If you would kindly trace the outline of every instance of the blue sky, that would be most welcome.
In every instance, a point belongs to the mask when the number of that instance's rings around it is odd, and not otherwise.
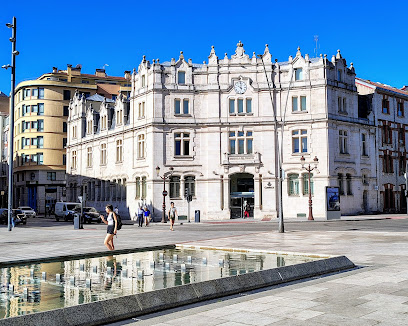
[[[42,74],[51,71],[53,66],[65,70],[67,64],[82,64],[84,73],[94,73],[95,68],[102,68],[105,63],[109,65],[106,69],[108,75],[122,76],[124,71],[137,67],[145,54],[148,60],[159,58],[163,62],[179,56],[179,51],[183,51],[186,58],[192,58],[193,62],[200,63],[207,59],[213,44],[217,54],[221,59],[226,51],[230,57],[234,53],[237,41],[242,40],[247,54],[262,53],[267,42],[274,58],[284,62],[291,55],[295,55],[297,46],[301,47],[302,54],[314,55],[314,35],[319,35],[319,53],[327,54],[329,58],[339,49],[349,65],[352,61],[359,77],[381,82],[398,87],[408,85],[408,65],[404,64],[403,56],[408,53],[407,1],[287,1],[243,1],[239,0],[217,1],[166,2],[162,1],[55,1],[45,0],[40,2],[26,1],[2,1],[0,13],[0,65],[10,63],[11,44],[8,39],[12,32],[4,24],[11,21],[14,15],[17,19],[17,49],[21,52],[17,59],[17,82],[38,77]],[[10,90],[10,70],[0,69],[0,90],[8,94]]]

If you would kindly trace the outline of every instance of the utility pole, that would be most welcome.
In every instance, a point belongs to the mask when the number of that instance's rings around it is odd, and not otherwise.
[[[9,40],[11,41],[12,45],[12,51],[11,64],[3,65],[2,68],[6,69],[11,68],[11,83],[10,106],[10,112],[9,119],[10,123],[9,134],[9,157],[8,190],[8,231],[12,231],[12,219],[13,197],[13,167],[14,135],[14,108],[15,86],[15,66],[16,56],[20,53],[16,49],[16,17],[13,17],[13,22],[5,24],[7,27],[12,29],[12,36]]]

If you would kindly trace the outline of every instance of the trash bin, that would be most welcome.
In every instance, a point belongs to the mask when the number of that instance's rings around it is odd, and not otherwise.
[[[195,210],[195,222],[198,222],[196,223],[200,222],[200,210]]]
[[[80,227],[80,218],[78,214],[75,214],[74,217],[74,229],[79,229]]]

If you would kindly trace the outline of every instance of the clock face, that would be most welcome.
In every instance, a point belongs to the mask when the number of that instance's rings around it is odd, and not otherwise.
[[[245,82],[241,81],[237,81],[234,86],[235,92],[239,94],[244,94],[246,92],[247,88],[247,86]]]

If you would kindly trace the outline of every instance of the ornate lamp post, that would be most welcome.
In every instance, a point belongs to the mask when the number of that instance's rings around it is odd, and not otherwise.
[[[305,164],[305,159],[303,155],[300,160],[301,160],[301,164],[303,169],[305,169],[308,173],[308,183],[309,203],[309,213],[308,220],[314,220],[313,216],[312,207],[312,203],[311,184],[311,172],[316,169],[317,169],[318,161],[317,155],[313,160],[314,162],[314,167],[311,167],[310,162],[306,167]]]
[[[157,165],[156,170],[157,176],[160,177],[163,181],[163,193],[162,191],[163,199],[163,203],[162,207],[163,211],[161,223],[166,223],[166,217],[165,219],[166,210],[165,197],[167,196],[167,192],[165,188],[166,179],[170,177],[173,173],[173,167],[170,167],[169,169],[170,171],[163,174],[163,176],[160,176],[160,167],[158,166]]]

